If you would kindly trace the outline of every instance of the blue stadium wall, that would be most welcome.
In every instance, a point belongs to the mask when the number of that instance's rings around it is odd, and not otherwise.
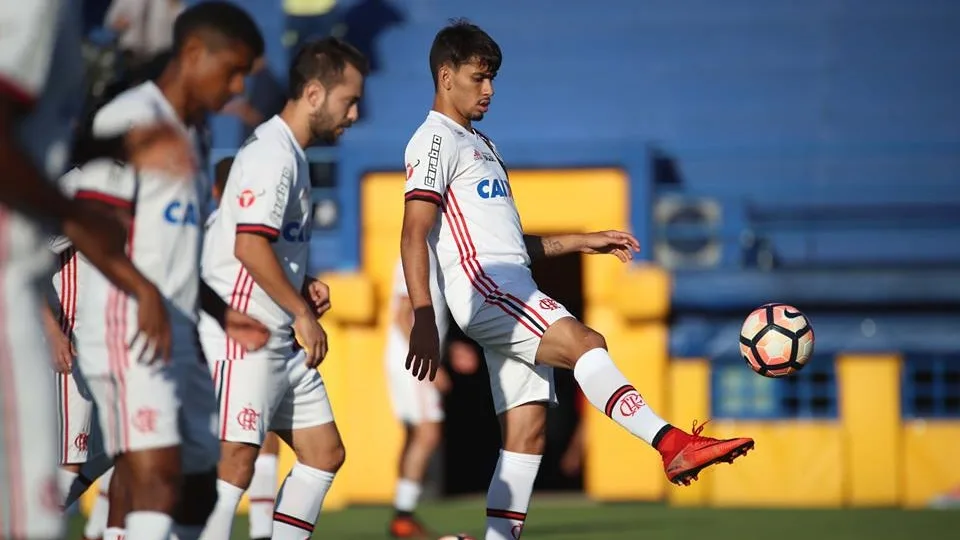
[[[666,484],[656,459],[596,415],[589,416],[587,491],[598,499],[669,499],[677,504],[774,505],[918,505],[960,481],[960,467],[941,451],[960,440],[960,87],[955,53],[960,49],[960,3],[947,0],[753,1],[533,1],[356,0],[340,3],[359,37],[365,24],[379,28],[371,42],[376,69],[367,85],[362,120],[334,150],[311,150],[313,160],[336,163],[336,184],[315,190],[316,203],[335,213],[314,234],[314,267],[330,276],[342,304],[330,315],[346,366],[324,363],[340,416],[363,427],[346,428],[352,455],[334,499],[345,502],[389,500],[392,469],[374,464],[383,449],[363,449],[363,437],[386,435],[397,443],[400,437],[387,412],[370,415],[369,405],[349,395],[379,369],[390,269],[397,251],[404,145],[430,106],[433,89],[426,58],[433,35],[450,17],[467,16],[497,39],[505,53],[491,112],[481,127],[496,140],[509,166],[526,227],[533,232],[577,231],[596,226],[630,227],[644,243],[643,261],[629,269],[589,261],[583,276],[588,322],[604,331],[624,369],[641,384],[649,401],[678,422],[712,416],[714,433],[751,432],[758,440],[757,452],[736,467],[714,473],[697,487],[678,492]],[[738,324],[750,309],[769,300],[793,303],[808,313],[817,331],[817,359],[797,378],[786,381],[761,380],[741,365],[736,350]],[[267,34],[270,65],[283,79],[282,14],[273,2],[244,0]],[[241,138],[235,119],[215,119],[217,155],[232,153]]]

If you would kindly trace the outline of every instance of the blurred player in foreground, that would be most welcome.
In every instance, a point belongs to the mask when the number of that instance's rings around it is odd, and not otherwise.
[[[127,514],[124,523],[127,537],[165,539],[172,531],[182,540],[198,537],[216,500],[215,473],[220,450],[212,427],[216,421],[216,399],[196,336],[197,306],[202,304],[246,348],[257,348],[266,342],[266,329],[246,316],[228,309],[216,295],[204,294],[199,275],[204,200],[207,188],[196,174],[170,175],[113,162],[94,162],[81,167],[75,198],[97,207],[126,225],[128,255],[140,271],[160,287],[170,316],[173,338],[170,348],[157,350],[141,342],[131,329],[130,318],[134,302],[94,272],[84,272],[78,315],[92,329],[78,334],[79,369],[96,403],[106,452],[115,458],[114,479],[120,478],[126,498],[111,490],[111,534],[119,534],[112,516]],[[203,2],[183,12],[174,25],[174,56],[155,84],[151,80],[120,94],[96,113],[92,131],[107,136],[128,126],[166,121],[176,125],[193,140],[192,125],[243,90],[243,80],[255,58],[263,53],[263,41],[253,20],[242,9],[225,2]]]
[[[265,540],[272,537],[273,525],[273,511],[277,486],[277,470],[280,439],[274,432],[267,432],[254,466],[254,472],[247,491],[249,503],[248,513],[249,537],[253,540]],[[234,158],[228,157],[220,160],[215,167],[215,179],[213,189],[213,198],[216,205],[220,204]],[[213,222],[218,210],[213,210],[207,221],[207,229]]]
[[[133,327],[138,328],[147,343],[162,347],[169,340],[169,323],[157,288],[141,276],[125,256],[116,225],[81,205],[72,204],[50,181],[60,175],[70,156],[70,141],[82,98],[79,22],[74,3],[45,0],[23,2],[1,0],[0,9],[0,105],[0,168],[5,176],[0,186],[0,344],[0,470],[0,537],[40,539],[59,537],[62,525],[54,478],[56,469],[55,402],[49,368],[49,351],[43,339],[41,307],[46,298],[41,287],[52,261],[43,246],[46,241],[43,225],[63,230],[81,253],[126,293],[139,300],[140,309]],[[193,166],[183,137],[164,124],[122,130],[108,140],[86,141],[87,155],[115,155],[142,166],[174,170],[190,170]]]
[[[203,277],[228,305],[264,321],[271,329],[270,341],[264,351],[248,354],[206,317],[200,323],[201,341],[211,367],[220,405],[219,437],[222,443],[217,506],[202,537],[208,540],[229,540],[240,496],[249,487],[257,455],[267,431],[274,431],[296,451],[297,461],[281,487],[273,517],[273,539],[304,538],[312,533],[325,496],[346,456],[318,368],[327,352],[326,335],[316,319],[329,305],[327,286],[306,276],[312,223],[311,183],[304,148],[316,139],[335,140],[355,121],[368,62],[356,49],[340,41],[329,39],[312,42],[300,50],[289,69],[290,98],[282,112],[257,128],[236,155],[224,193],[224,201],[211,224],[203,255]],[[296,349],[294,332],[304,346]]]
[[[732,460],[754,446],[751,439],[718,440],[701,436],[697,427],[692,435],[674,427],[657,416],[611,360],[603,336],[576,320],[561,304],[539,291],[529,268],[531,259],[572,253],[611,254],[628,263],[640,246],[631,234],[615,231],[545,237],[524,235],[505,166],[494,144],[472,126],[487,113],[493,93],[492,82],[503,60],[499,46],[479,27],[460,21],[438,32],[429,56],[436,92],[433,108],[406,148],[407,184],[401,251],[410,298],[415,312],[407,366],[419,378],[434,377],[440,360],[435,310],[430,295],[429,249],[437,254],[448,307],[461,329],[484,348],[496,411],[501,421],[503,448],[487,496],[487,540],[519,539],[545,444],[546,405],[556,404],[552,367],[571,369],[587,400],[618,424],[659,451],[670,482],[688,485],[705,466]]]
[[[419,381],[405,371],[405,359],[409,348],[408,339],[413,322],[413,311],[407,291],[401,261],[398,260],[394,271],[391,313],[392,318],[387,337],[385,357],[386,372],[394,413],[405,429],[405,441],[399,460],[399,476],[395,491],[394,506],[396,513],[389,527],[389,534],[395,538],[427,538],[428,530],[413,516],[422,490],[422,484],[431,458],[441,441],[444,415],[441,393],[449,390],[449,378],[441,367],[436,381]],[[442,292],[436,278],[435,261],[431,257],[430,293],[437,317],[436,322],[442,348],[447,332],[447,314]]]

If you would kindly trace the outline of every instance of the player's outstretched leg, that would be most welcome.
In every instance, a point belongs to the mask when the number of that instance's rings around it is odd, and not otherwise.
[[[254,473],[248,490],[249,504],[249,535],[252,540],[264,540],[272,537],[273,527],[273,510],[275,502],[277,489],[277,457],[279,450],[279,439],[273,432],[267,434],[254,466]]]
[[[510,409],[499,416],[503,446],[487,495],[487,521],[485,540],[515,540],[520,539],[545,445],[546,413],[546,403],[528,403]]]
[[[731,462],[754,447],[754,441],[746,437],[722,440],[701,436],[702,427],[694,427],[693,434],[687,433],[665,422],[646,404],[641,395],[616,366],[608,353],[603,336],[571,317],[556,322],[545,332],[536,357],[538,363],[571,369],[585,396],[592,405],[637,437],[642,439],[660,452],[668,479],[675,484],[689,485],[704,468],[720,462]]]
[[[277,431],[278,436],[294,449],[298,459],[284,481],[278,493],[273,516],[273,539],[278,540],[298,540],[312,535],[325,497],[331,486],[337,472],[345,461],[345,450],[336,423],[331,421],[321,425],[298,429]]]

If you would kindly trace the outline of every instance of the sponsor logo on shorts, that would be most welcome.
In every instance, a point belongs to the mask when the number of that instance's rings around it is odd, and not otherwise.
[[[89,433],[79,433],[74,439],[73,443],[76,449],[81,452],[86,452],[88,448],[88,443]]]
[[[243,407],[237,415],[236,419],[239,426],[243,431],[257,431],[259,420],[261,414],[259,413],[251,407]]]
[[[554,300],[550,298],[544,298],[539,301],[539,306],[541,309],[550,311],[559,309],[560,307],[559,303]]]
[[[154,433],[156,430],[156,425],[159,414],[159,410],[148,407],[142,407],[132,416],[132,424],[135,429],[142,433]]]

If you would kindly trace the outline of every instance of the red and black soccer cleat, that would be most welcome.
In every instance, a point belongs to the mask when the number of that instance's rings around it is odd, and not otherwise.
[[[705,424],[698,426],[695,420],[692,435],[674,427],[665,433],[657,445],[657,450],[661,452],[666,475],[672,483],[680,485],[689,485],[698,478],[698,474],[704,469],[717,463],[732,463],[736,458],[745,454],[754,447],[754,440],[749,438],[738,438],[721,440],[701,435]]]

